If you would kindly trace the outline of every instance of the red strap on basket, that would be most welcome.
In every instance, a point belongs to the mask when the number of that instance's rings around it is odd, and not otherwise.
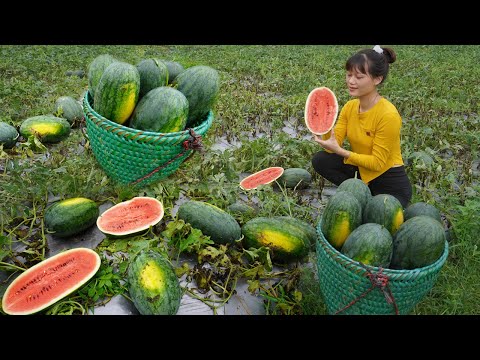
[[[367,270],[366,276],[370,279],[372,286],[359,296],[343,308],[334,313],[337,314],[349,308],[359,300],[367,295],[371,291],[376,288],[379,288],[383,293],[388,304],[393,304],[396,316],[399,314],[398,308],[393,295],[389,286],[389,279],[387,275],[383,274],[383,269],[381,266],[377,274],[372,273],[370,270],[361,263],[358,263]]]
[[[182,142],[182,146],[185,150],[181,152],[174,157],[163,164],[159,166],[146,175],[132,182],[131,184],[134,185],[150,177],[167,166],[171,163],[185,154],[189,150],[196,150],[200,151],[203,150],[203,146],[201,142],[201,135],[196,134],[192,128],[188,128],[189,134],[192,137]]]
[[[186,140],[182,143],[182,146],[187,150],[191,149],[194,150],[203,150],[203,146],[201,142],[201,135],[197,135],[192,128],[188,128],[191,138]]]

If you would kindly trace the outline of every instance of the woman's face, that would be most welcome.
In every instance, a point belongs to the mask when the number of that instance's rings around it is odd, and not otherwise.
[[[381,78],[372,78],[370,74],[366,74],[362,73],[354,68],[346,72],[346,82],[350,95],[356,97],[360,97],[368,94],[375,90],[377,85],[380,83]]]

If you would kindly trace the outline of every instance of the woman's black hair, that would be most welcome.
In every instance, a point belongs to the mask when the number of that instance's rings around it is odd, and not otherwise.
[[[359,51],[348,59],[345,66],[347,71],[356,70],[364,74],[368,74],[374,78],[382,76],[382,80],[380,84],[384,82],[388,74],[389,68],[389,64],[395,62],[396,58],[396,53],[390,48],[381,48],[384,53],[379,53],[372,49],[364,49]]]

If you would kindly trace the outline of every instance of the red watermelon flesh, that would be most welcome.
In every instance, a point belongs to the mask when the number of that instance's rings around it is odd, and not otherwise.
[[[311,91],[307,98],[305,109],[305,123],[310,132],[317,135],[322,135],[328,133],[333,127],[338,115],[338,103],[335,95],[328,87],[319,87]]]
[[[5,293],[2,300],[2,307],[4,312],[11,315],[25,315],[32,314],[46,308],[74,291],[80,287],[93,277],[100,267],[101,261],[99,255],[93,250],[86,248],[77,248],[68,250],[46,259],[26,270],[20,275],[10,284]]]
[[[130,200],[119,203],[108,209],[97,218],[97,227],[105,234],[120,236],[132,234],[148,229],[149,227],[157,224],[163,218],[164,214],[163,204],[157,199],[150,197],[135,197]]]
[[[282,167],[271,167],[264,169],[244,178],[240,183],[240,187],[245,190],[249,190],[256,189],[258,186],[268,184],[276,180],[283,174],[284,170]]]

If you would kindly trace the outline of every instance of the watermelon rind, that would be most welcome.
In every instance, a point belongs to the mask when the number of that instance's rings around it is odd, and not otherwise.
[[[129,265],[127,275],[129,294],[135,306],[141,315],[175,315],[180,306],[182,295],[182,290],[180,284],[173,267],[167,258],[159,253],[152,250],[144,250],[133,258]]]

